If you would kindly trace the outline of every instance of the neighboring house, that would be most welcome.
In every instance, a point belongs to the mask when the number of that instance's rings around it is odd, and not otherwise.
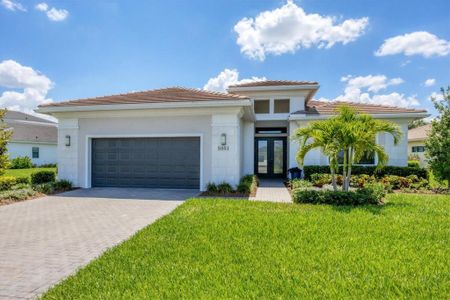
[[[8,127],[12,129],[13,133],[7,145],[10,160],[19,156],[26,156],[30,157],[34,165],[53,164],[57,162],[56,152],[57,148],[57,124],[51,121],[27,114],[20,112],[8,110],[5,115],[4,120]]]
[[[58,150],[59,177],[70,180],[77,186],[88,188],[95,186],[189,188],[205,189],[207,182],[219,183],[224,181],[235,185],[244,174],[255,173],[262,177],[285,177],[289,168],[297,166],[295,156],[299,145],[288,138],[295,130],[311,121],[329,118],[340,103],[315,102],[311,99],[319,88],[319,84],[315,82],[293,81],[262,81],[252,83],[230,86],[227,94],[178,87],[40,105],[38,111],[54,116],[59,119]],[[389,165],[407,166],[407,126],[410,121],[427,116],[426,111],[413,109],[363,104],[350,104],[359,111],[371,114],[376,118],[389,120],[398,123],[405,137],[395,146],[391,136],[382,134],[377,137],[378,143],[384,146],[389,156]],[[327,158],[317,150],[308,154],[305,162],[309,165],[327,165]],[[370,164],[377,163],[375,158],[365,163]]]
[[[419,160],[420,166],[424,167],[426,165],[425,148],[425,143],[429,133],[431,130],[431,124],[426,124],[426,125],[415,128],[408,131],[408,156],[416,156]]]

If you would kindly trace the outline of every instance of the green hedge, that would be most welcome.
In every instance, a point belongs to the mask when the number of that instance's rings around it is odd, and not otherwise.
[[[374,204],[378,204],[382,202],[382,200],[387,193],[382,184],[377,183],[369,185],[365,188],[361,188],[355,191],[347,191],[318,190],[308,189],[297,189],[293,191],[292,196],[294,203],[328,204],[335,205],[355,205]]]
[[[427,170],[423,168],[409,167],[386,166],[381,169],[377,171],[375,166],[352,166],[352,175],[358,175],[362,174],[373,175],[379,178],[383,177],[387,175],[394,175],[404,177],[415,175],[421,178],[427,179],[428,175]],[[309,165],[311,166],[304,166],[304,173],[305,179],[310,180],[312,174],[316,173],[323,174],[329,174],[330,170],[329,166]],[[342,168],[339,168],[337,173],[342,174]]]
[[[41,170],[43,171],[38,171],[31,174],[31,183],[34,185],[46,183],[50,182],[54,182],[56,179],[56,173],[53,171]]]

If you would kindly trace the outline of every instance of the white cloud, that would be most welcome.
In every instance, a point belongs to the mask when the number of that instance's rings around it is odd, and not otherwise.
[[[366,17],[358,19],[348,19],[338,24],[337,17],[324,16],[317,14],[308,14],[300,7],[295,4],[292,0],[288,0],[286,4],[279,8],[269,11],[264,11],[254,18],[243,18],[234,26],[234,30],[238,34],[237,43],[241,47],[241,52],[250,58],[264,61],[266,54],[280,55],[286,53],[292,53],[301,48],[309,48],[313,46],[320,48],[329,48],[338,43],[346,44],[355,40],[363,33],[370,20]]]
[[[47,11],[47,15],[50,20],[55,21],[62,21],[68,17],[69,13],[67,10],[63,9],[61,9],[51,8],[51,9]]]
[[[394,92],[386,94],[378,94],[379,91],[404,82],[402,78],[395,78],[389,79],[384,75],[372,75],[352,77],[350,74],[341,78],[341,82],[346,82],[346,86],[343,94],[333,99],[320,98],[319,101],[333,101],[352,102],[369,104],[382,105],[405,107],[415,106],[419,105],[419,101],[417,100],[415,95],[410,96],[406,96],[400,93]]]
[[[53,7],[49,9],[49,7],[47,3],[43,2],[36,5],[35,8],[40,11],[45,12],[47,16],[51,21],[55,21],[56,22],[65,20],[68,17],[69,13],[67,10],[63,9],[57,9]]]
[[[48,9],[48,4],[44,2],[38,4],[34,7],[38,10],[41,11],[47,11]]]
[[[432,78],[428,79],[424,82],[424,84],[425,86],[429,87],[435,85],[436,80]]]
[[[431,102],[431,99],[436,99],[434,100],[442,101],[444,98],[442,93],[433,92],[428,98]]]
[[[248,83],[250,82],[266,80],[266,77],[255,77],[244,79],[239,80],[239,72],[235,69],[225,69],[216,76],[217,77],[210,78],[203,88],[205,90],[223,92],[231,85],[237,84]]]
[[[433,34],[423,31],[415,32],[397,36],[386,39],[379,49],[375,53],[376,56],[382,56],[399,54],[403,54],[407,56],[417,55],[421,55],[427,58],[433,56],[444,56],[450,54],[450,42],[439,38]]]
[[[348,75],[341,78],[341,82],[347,82],[347,89],[359,89],[366,88],[370,92],[377,92],[382,89],[386,89],[389,86],[394,85],[398,85],[404,82],[404,80],[400,78],[393,78],[389,80],[385,75],[373,75],[361,76],[353,77],[352,75]]]
[[[0,3],[3,6],[7,9],[13,11],[26,11],[26,9],[21,3],[13,1],[14,0],[1,0]]]
[[[0,63],[0,87],[10,89],[0,94],[0,107],[12,110],[16,110],[31,114],[38,115],[33,111],[38,105],[53,102],[52,99],[47,98],[47,93],[53,86],[52,81],[44,75],[36,71],[30,67],[24,66],[13,60],[5,60]]]

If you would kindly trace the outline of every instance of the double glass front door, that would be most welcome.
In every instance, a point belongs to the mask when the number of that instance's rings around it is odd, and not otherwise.
[[[258,176],[263,177],[285,177],[286,173],[286,138],[282,137],[259,137],[255,139],[255,172]]]

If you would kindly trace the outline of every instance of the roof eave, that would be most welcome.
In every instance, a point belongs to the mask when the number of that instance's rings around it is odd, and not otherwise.
[[[57,106],[44,106],[38,107],[35,111],[39,113],[50,114],[60,112],[70,112],[93,111],[125,110],[148,109],[182,108],[191,108],[214,107],[246,106],[251,106],[251,101],[248,99],[224,100],[200,101],[185,101],[169,102],[149,103],[127,104],[117,104],[83,105]]]
[[[406,118],[415,119],[420,118],[424,118],[430,116],[430,114],[426,112],[410,112],[406,113],[380,113],[368,114],[377,119],[385,119]],[[336,114],[313,114],[315,115],[301,114],[302,113],[296,114],[294,113],[289,116],[289,120],[316,120],[327,119],[331,117],[338,115]]]

